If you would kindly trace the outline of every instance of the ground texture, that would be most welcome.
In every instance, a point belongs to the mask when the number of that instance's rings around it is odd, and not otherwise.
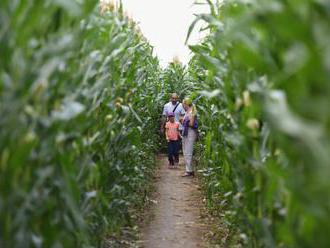
[[[158,161],[160,165],[155,184],[156,190],[151,200],[153,204],[147,212],[145,220],[142,229],[142,236],[138,246],[148,248],[178,248],[187,247],[191,248],[198,247],[207,247],[203,237],[207,229],[207,225],[202,220],[201,215],[201,211],[203,204],[200,189],[196,178],[183,178],[180,176],[184,174],[183,160],[181,156],[180,165],[178,169],[168,169],[166,156],[159,156]]]

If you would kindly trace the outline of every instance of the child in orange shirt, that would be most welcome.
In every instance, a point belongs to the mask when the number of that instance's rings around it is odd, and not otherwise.
[[[170,120],[166,123],[165,128],[166,132],[165,130],[166,137],[168,144],[168,152],[169,168],[172,168],[176,167],[177,163],[175,163],[175,161],[179,161],[179,153],[180,145],[179,140],[180,136],[179,127],[179,122],[176,122],[175,119],[174,112],[173,114],[172,112],[168,114],[168,119]]]

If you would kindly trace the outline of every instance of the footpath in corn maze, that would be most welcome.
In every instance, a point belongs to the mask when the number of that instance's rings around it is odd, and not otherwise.
[[[151,248],[155,247],[164,248],[171,247],[175,248],[184,247],[208,247],[204,239],[207,232],[207,225],[202,219],[203,209],[202,196],[200,191],[200,187],[196,179],[192,178],[181,178],[184,173],[183,163],[176,169],[168,169],[168,162],[166,156],[158,156],[157,158],[160,168],[156,175],[156,191],[152,196],[153,205],[148,211],[142,232],[141,247]]]
[[[191,59],[185,65],[175,58],[166,67],[162,67],[153,47],[142,33],[137,23],[125,13],[122,1],[44,0],[0,0],[0,248],[112,248],[151,247],[308,248],[330,248],[330,2],[326,0],[206,0],[197,2],[208,7],[208,11],[196,15],[187,32],[187,45],[191,52]],[[188,177],[182,178],[185,166],[181,164],[180,169],[167,169],[165,156],[158,155],[167,145],[164,135],[160,135],[160,122],[164,105],[169,102],[174,91],[187,110],[182,120],[184,141],[188,141],[189,151],[193,151],[193,168],[186,169]],[[189,42],[193,32],[203,33],[202,39],[192,46]],[[171,123],[167,128],[177,130],[177,123]],[[170,122],[176,114],[167,113]]]

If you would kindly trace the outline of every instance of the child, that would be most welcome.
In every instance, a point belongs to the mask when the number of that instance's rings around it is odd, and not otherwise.
[[[175,121],[175,117],[174,113],[170,112],[169,114],[168,112],[168,117],[169,121],[166,123],[165,128],[166,132],[165,130],[166,137],[168,144],[168,152],[169,168],[173,168],[177,166],[177,162],[175,161],[179,161],[179,139],[181,136],[179,130],[179,123]]]

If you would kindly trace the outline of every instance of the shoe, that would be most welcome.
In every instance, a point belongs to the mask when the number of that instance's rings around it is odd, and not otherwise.
[[[183,175],[181,176],[183,177],[193,177],[194,176],[194,172],[187,172]]]

